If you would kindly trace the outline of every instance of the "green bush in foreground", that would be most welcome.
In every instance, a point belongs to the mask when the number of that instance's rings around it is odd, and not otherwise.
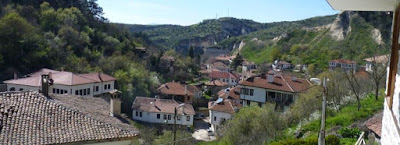
[[[310,138],[305,140],[301,139],[293,139],[285,140],[278,142],[274,142],[269,145],[313,145],[318,144],[318,139],[316,138]],[[334,135],[330,135],[326,137],[325,140],[326,145],[336,145],[340,144],[340,138]]]

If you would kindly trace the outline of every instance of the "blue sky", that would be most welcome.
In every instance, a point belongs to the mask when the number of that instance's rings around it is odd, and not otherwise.
[[[325,0],[195,0],[115,0],[98,0],[98,4],[102,7],[106,17],[112,22],[132,24],[168,24],[189,25],[198,23],[205,19],[213,19],[217,17],[226,17],[226,16],[238,18],[249,19],[259,22],[266,22],[289,21],[299,20],[312,17],[319,16],[329,15],[338,13],[338,11],[334,11]]]

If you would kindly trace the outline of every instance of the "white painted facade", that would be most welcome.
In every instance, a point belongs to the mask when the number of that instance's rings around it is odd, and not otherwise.
[[[240,94],[240,98],[242,101],[242,105],[243,107],[247,106],[253,102],[256,103],[261,103],[261,105],[263,105],[267,102],[269,102],[272,100],[267,100],[272,98],[266,94],[269,92],[272,92],[277,93],[277,97],[276,95],[275,97],[283,99],[285,96],[290,97],[290,95],[292,100],[294,103],[296,94],[292,93],[274,90],[249,86],[240,86],[241,89],[249,89],[249,92],[250,93],[246,94],[242,92]]]
[[[209,110],[209,114],[210,118],[209,118],[210,120],[209,121],[211,125],[211,130],[214,132],[218,130],[218,128],[221,124],[223,122],[231,119],[233,116],[232,114],[218,111]]]
[[[223,82],[228,83],[229,86],[236,86],[238,84],[239,80],[234,77],[230,77],[232,78],[218,78],[219,81]]]
[[[390,110],[388,104],[389,99],[385,99],[384,106],[384,110],[382,122],[381,141],[382,145],[391,144],[400,144],[400,129],[398,125],[400,125],[400,98],[400,77],[399,75],[400,71],[398,68],[396,76],[395,88],[394,92],[393,97],[392,111]],[[389,74],[389,67],[387,71]],[[388,80],[388,76],[387,79]]]
[[[41,87],[28,86],[24,85],[8,84],[7,85],[7,91],[39,91],[39,88]]]
[[[114,86],[114,81],[109,81],[107,82],[100,83],[96,83],[77,85],[70,85],[72,86],[66,85],[54,84],[50,86],[49,87],[49,94],[59,94],[78,95],[88,97],[93,97],[93,96],[102,94],[106,93],[115,89]],[[41,87],[28,86],[24,85],[14,84],[7,84],[7,90],[10,91],[39,91]]]
[[[150,123],[169,124],[174,124],[174,115],[172,112],[172,114],[157,112],[158,113],[150,112],[146,112],[135,110],[133,110],[132,119]],[[193,125],[193,123],[194,115],[187,115],[177,114],[177,117],[176,124],[181,125]]]

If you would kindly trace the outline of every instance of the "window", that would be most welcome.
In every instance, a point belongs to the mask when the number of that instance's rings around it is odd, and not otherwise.
[[[171,120],[171,115],[168,115],[168,120]]]
[[[178,115],[177,118],[178,122],[179,120],[180,122],[181,116]]]
[[[83,95],[87,95],[86,89],[83,89]]]
[[[104,85],[104,90],[108,89],[107,88],[107,85]]]
[[[164,114],[163,117],[165,121],[167,119],[167,115]]]
[[[99,86],[96,86],[96,92],[100,91],[99,90]]]
[[[190,121],[190,116],[187,116],[187,121]]]
[[[250,89],[250,96],[253,96],[254,94],[254,89]]]
[[[19,91],[23,91],[23,88],[20,88]]]
[[[60,90],[60,94],[63,94],[64,92],[64,90]]]
[[[142,112],[140,112],[139,115],[139,117],[142,117]]]
[[[136,111],[135,116],[138,116],[138,111]]]
[[[157,119],[160,119],[160,114],[157,114]]]
[[[75,95],[78,95],[78,90],[75,90]]]
[[[55,92],[55,88],[51,89],[54,91],[52,91],[54,95],[56,91]]]
[[[216,121],[216,116],[214,116],[214,121]]]
[[[225,82],[225,79],[223,79],[223,82]]]
[[[87,94],[90,95],[90,88],[87,88]]]
[[[59,94],[60,92],[60,90],[58,89],[56,89],[56,93]]]
[[[79,95],[82,95],[83,94],[83,90],[79,90]]]
[[[11,86],[10,91],[15,91],[15,89],[16,88],[12,87]]]
[[[111,89],[111,85],[109,83],[108,85],[108,89]]]

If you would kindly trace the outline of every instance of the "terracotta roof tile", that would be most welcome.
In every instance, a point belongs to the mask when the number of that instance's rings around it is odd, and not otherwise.
[[[182,84],[178,82],[170,82],[168,83],[162,84],[157,90],[159,93],[167,95],[178,95],[183,96],[185,95],[193,96],[195,92],[199,91],[197,87],[195,86],[190,85],[186,85]],[[186,95],[185,93],[185,85],[186,87],[187,91],[186,89]]]
[[[245,80],[240,82],[240,85],[245,86],[250,86],[255,87],[268,89],[281,91],[288,92],[300,92],[306,89],[311,86],[310,82],[304,79],[296,78],[296,82],[291,79],[293,78],[289,76],[279,75],[274,75],[274,77],[273,82],[269,83],[267,79],[268,75],[263,75],[266,77],[251,77]]]
[[[28,77],[4,81],[4,83],[15,84],[31,86],[41,86],[41,75],[43,74],[47,74],[51,73],[51,76],[54,81],[54,84],[69,85],[75,85],[86,84],[100,82],[102,81],[98,78],[98,73],[80,74],[75,74],[71,72],[62,71],[58,71],[47,69],[42,69],[38,71],[29,75]],[[103,81],[113,81],[117,79],[105,74],[101,74],[101,77]]]
[[[240,104],[236,104],[230,99],[223,99],[223,101],[219,103],[217,103],[214,101],[208,103],[208,108],[213,111],[216,111],[228,113],[232,114],[236,112],[237,109],[240,109],[241,105]]]
[[[219,87],[228,86],[228,83],[220,81],[221,80],[211,80],[213,81],[206,82],[205,85],[210,86],[215,86]]]
[[[364,59],[364,61],[371,62],[382,63],[386,63],[388,62],[390,57],[388,53],[387,55],[382,55],[368,58]]]
[[[226,91],[227,89],[220,90],[217,94],[219,98],[223,98],[230,99],[240,100],[240,87],[236,86],[238,87],[228,88],[229,90],[228,92]],[[228,98],[225,97],[228,96]]]
[[[380,137],[381,137],[382,124],[383,112],[381,112],[375,115],[371,118],[369,119],[364,123],[367,128],[372,131],[377,135]]]
[[[239,76],[236,74],[227,72],[213,71],[209,73],[209,77],[212,78],[216,79],[217,78],[234,78],[239,79]]]
[[[108,140],[130,138],[137,136],[138,131],[134,128],[123,128],[102,118],[98,117],[98,114],[90,115],[90,112],[83,109],[77,109],[77,106],[72,107],[63,103],[58,100],[50,100],[36,92],[17,92],[9,93],[0,93],[0,144],[50,144],[73,143],[92,141]],[[86,101],[85,105],[89,108],[93,105]]]
[[[177,113],[180,114],[185,113],[183,114],[193,115],[196,113],[195,112],[192,105],[188,104],[184,104],[182,108],[180,110],[179,107],[180,104],[174,100],[168,99],[160,99],[145,97],[136,97],[134,103],[133,101],[132,109],[146,112],[165,113],[173,114],[174,113],[174,109],[176,106],[177,110]]]
[[[355,64],[356,62],[350,60],[340,59],[335,59],[337,60],[333,60],[330,62],[340,63],[351,64]]]

